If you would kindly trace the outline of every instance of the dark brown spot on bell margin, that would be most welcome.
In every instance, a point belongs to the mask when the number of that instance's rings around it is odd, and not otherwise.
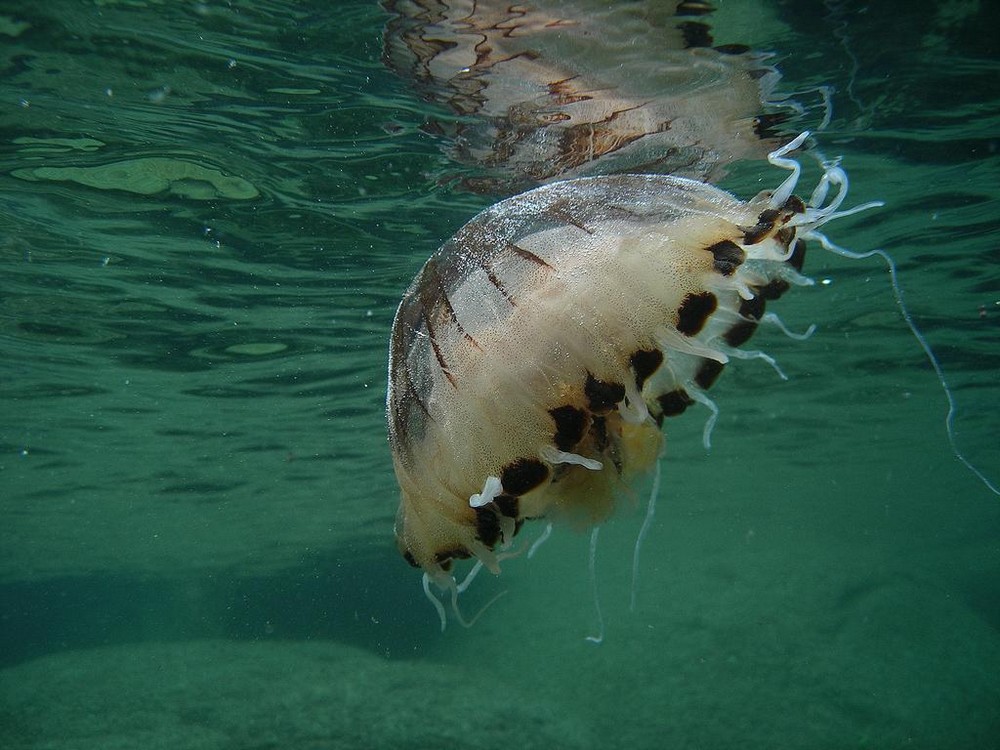
[[[790,287],[790,283],[782,279],[773,279],[766,285],[762,287],[758,287],[753,289],[760,297],[766,300],[778,300]]]
[[[403,553],[404,558],[408,564],[415,568],[419,566],[415,558],[410,550],[406,549]]]
[[[744,54],[750,51],[751,47],[741,44],[727,44],[723,45],[719,45],[714,48],[718,53],[729,55],[737,55]]]
[[[588,424],[588,415],[581,409],[570,405],[566,405],[549,410],[549,412],[555,423],[556,428],[554,436],[554,443],[559,450],[570,451],[578,444],[583,437]]]
[[[606,418],[602,416],[594,416],[591,423],[590,436],[594,446],[604,459],[610,459],[619,475],[623,472],[623,464],[617,444],[613,442],[612,437],[608,431]]]
[[[806,253],[806,244],[804,240],[796,239],[793,247],[793,251],[788,261],[787,262],[796,270],[801,272],[803,267]]]
[[[476,517],[476,538],[480,540],[483,544],[492,549],[500,539],[501,535],[501,528],[499,519],[495,510],[488,505],[475,509]]]
[[[732,275],[744,261],[746,256],[745,252],[741,247],[731,240],[723,240],[710,246],[706,249],[713,254],[714,260],[713,266],[716,271],[722,275],[727,277]]]
[[[678,5],[675,15],[680,16],[699,16],[708,14],[714,12],[715,8],[707,2],[699,2],[695,0],[685,0]]]
[[[682,33],[686,48],[699,47],[710,47],[713,42],[709,26],[700,22],[688,21],[678,24],[678,28]]]
[[[723,340],[729,345],[733,347],[737,347],[741,345],[751,338],[758,325],[757,321],[749,320],[745,320],[737,323],[723,334]]]
[[[632,354],[630,358],[630,364],[635,375],[636,388],[641,391],[647,379],[659,368],[663,361],[664,357],[663,353],[657,349],[639,350]]]
[[[446,571],[450,570],[453,559],[466,559],[472,556],[470,552],[465,547],[456,547],[454,548],[440,551],[435,554],[435,561]]]
[[[606,420],[604,416],[595,416],[592,421],[590,433],[595,446],[599,451],[603,452],[609,443]]]
[[[709,318],[717,308],[718,300],[712,292],[699,292],[686,295],[678,311],[677,330],[687,336],[693,336],[700,332]]]
[[[504,516],[516,519],[519,514],[519,502],[517,498],[510,494],[502,494],[495,497],[493,501],[500,513]]]
[[[780,215],[780,211],[773,209],[766,209],[759,215],[757,224],[752,228],[745,230],[744,239],[744,244],[751,245],[758,243],[767,237],[774,228],[776,222]]]
[[[791,195],[782,206],[782,209],[794,213],[804,213],[806,209],[806,205],[801,198],[795,195]]]
[[[759,321],[763,317],[766,307],[766,302],[764,297],[758,295],[748,300],[741,300],[740,306],[738,311],[741,316]]]
[[[599,414],[608,412],[625,398],[625,385],[599,380],[589,373],[584,388],[584,392],[588,400],[589,409],[593,412]]]
[[[549,469],[544,463],[536,459],[520,458],[512,462],[503,468],[500,474],[500,478],[504,493],[515,496],[519,496],[528,492],[544,482],[549,476]]]
[[[707,389],[711,387],[723,370],[723,364],[713,359],[704,359],[694,378],[696,384],[703,389]]]
[[[685,411],[687,407],[693,404],[694,400],[682,388],[674,391],[660,395],[657,400],[662,410],[663,417],[671,417],[679,415]]]

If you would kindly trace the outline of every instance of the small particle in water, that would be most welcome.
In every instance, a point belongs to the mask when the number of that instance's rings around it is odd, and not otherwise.
[[[102,267],[105,267],[109,265],[111,259],[110,256],[106,256],[102,257],[101,262]]]
[[[150,92],[147,96],[150,102],[155,103],[162,103],[171,92],[170,85],[164,85]]]
[[[227,63],[227,68],[231,69],[235,68],[237,66],[237,62],[234,58],[230,58]]]
[[[104,94],[109,98],[113,97],[113,89],[109,87],[104,90]]]
[[[832,279],[828,278],[825,278],[820,281],[821,286],[822,285],[823,285],[827,286],[833,284]]]
[[[22,448],[19,453],[19,455],[23,458],[27,457],[29,454],[29,450],[26,448]]]
[[[18,101],[19,106],[23,107],[21,108],[26,108],[30,107],[30,101],[26,99],[22,98]]]
[[[366,310],[365,316],[368,317],[372,317],[373,315],[373,311],[371,310]]]

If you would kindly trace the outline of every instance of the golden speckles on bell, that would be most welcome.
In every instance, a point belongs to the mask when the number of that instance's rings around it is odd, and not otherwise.
[[[717,310],[718,298],[711,292],[690,293],[686,295],[678,310],[676,327],[679,332],[689,337],[694,336],[701,331],[708,319]]]

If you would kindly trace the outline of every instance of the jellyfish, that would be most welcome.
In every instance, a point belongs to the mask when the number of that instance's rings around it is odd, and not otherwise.
[[[452,573],[454,560],[469,558],[496,574],[525,521],[541,519],[578,528],[599,528],[631,485],[658,464],[664,422],[697,403],[717,411],[707,392],[731,359],[758,358],[774,364],[768,354],[743,348],[758,326],[773,319],[764,308],[792,287],[812,283],[801,273],[808,239],[836,249],[820,230],[825,223],[874,204],[841,211],[849,185],[842,168],[829,164],[807,202],[795,195],[801,167],[789,154],[803,144],[807,132],[768,155],[771,164],[791,172],[779,186],[745,201],[704,182],[668,175],[632,174],[580,178],[552,183],[502,201],[476,216],[431,256],[405,293],[394,318],[389,352],[388,433],[401,494],[395,529],[399,550],[409,563],[424,570],[424,586],[444,621],[444,611],[428,584],[450,593],[453,605],[463,586]]]
[[[449,138],[449,155],[473,168],[460,185],[481,192],[519,193],[478,214],[430,258],[408,288],[396,312],[390,342],[387,405],[389,440],[401,496],[395,527],[398,548],[408,563],[423,570],[423,587],[445,627],[448,615],[436,589],[449,597],[456,620],[466,624],[456,600],[481,569],[499,573],[501,561],[528,549],[528,557],[556,523],[591,530],[590,567],[592,581],[598,530],[640,478],[652,471],[653,487],[633,558],[633,602],[639,551],[658,491],[665,422],[695,405],[709,409],[703,439],[707,448],[718,409],[707,393],[731,359],[761,359],[785,377],[771,356],[745,347],[758,326],[772,324],[797,339],[766,306],[793,287],[813,283],[802,273],[807,241],[849,258],[880,257],[886,264],[898,308],[929,360],[949,403],[945,426],[952,453],[995,495],[999,488],[959,451],[952,427],[956,406],[940,364],[905,307],[893,260],[883,249],[854,254],[831,241],[822,230],[826,222],[882,204],[874,202],[842,210],[849,180],[837,162],[818,158],[823,172],[806,201],[795,194],[802,169],[791,154],[804,145],[808,132],[783,143],[780,126],[803,107],[774,96],[779,75],[765,54],[737,44],[717,44],[706,21],[712,6],[690,0],[654,4],[551,0],[514,4],[492,0],[383,0],[392,15],[385,32],[385,62],[449,112],[427,126]],[[791,173],[775,189],[744,200],[713,186],[737,159],[764,160]],[[543,534],[533,545],[517,547],[514,539],[527,521],[544,520]],[[466,577],[456,578],[456,560],[474,559]],[[819,129],[831,120],[828,106]]]
[[[461,185],[474,191],[508,194],[550,181],[588,175],[643,172],[672,173],[704,181],[717,181],[730,163],[742,159],[761,160],[778,145],[776,129],[788,116],[788,106],[773,95],[780,76],[767,55],[740,44],[717,44],[707,20],[713,8],[706,2],[610,3],[587,0],[539,0],[517,4],[489,0],[385,0],[384,5],[393,15],[386,28],[384,59],[388,66],[411,81],[424,97],[447,108],[449,115],[434,118],[428,128],[448,139],[450,157],[476,169]]]

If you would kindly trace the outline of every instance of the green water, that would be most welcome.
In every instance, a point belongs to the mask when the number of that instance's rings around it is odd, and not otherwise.
[[[375,2],[169,2],[52,0],[0,6],[0,748],[174,748],[527,747],[570,748],[1000,748],[1000,499],[954,458],[944,429],[947,401],[928,362],[900,316],[880,261],[848,261],[813,248],[805,269],[820,282],[773,305],[792,329],[819,328],[805,343],[765,330],[751,342],[778,358],[788,382],[759,361],[734,363],[711,393],[722,410],[709,453],[701,447],[702,409],[670,422],[657,518],[643,550],[636,611],[628,609],[632,548],[644,500],[603,529],[597,569],[607,636],[599,648],[583,640],[596,628],[584,535],[560,528],[532,560],[510,560],[499,580],[483,576],[467,594],[468,612],[507,590],[472,629],[445,632],[391,539],[397,495],[383,424],[387,337],[398,298],[428,254],[491,200],[449,187],[456,167],[421,126],[437,112],[380,62],[385,14]],[[886,207],[829,225],[831,238],[857,251],[883,247],[895,256],[909,309],[935,350],[954,394],[956,444],[990,480],[999,481],[1000,268],[997,264],[1000,107],[995,3],[732,2],[719,4],[718,30],[778,53],[782,91],[808,103],[803,128],[819,119],[817,86],[833,86],[833,120],[817,141],[827,156],[842,154],[854,201],[885,200]],[[753,163],[736,168],[723,185],[745,197],[779,183],[784,173]]]

